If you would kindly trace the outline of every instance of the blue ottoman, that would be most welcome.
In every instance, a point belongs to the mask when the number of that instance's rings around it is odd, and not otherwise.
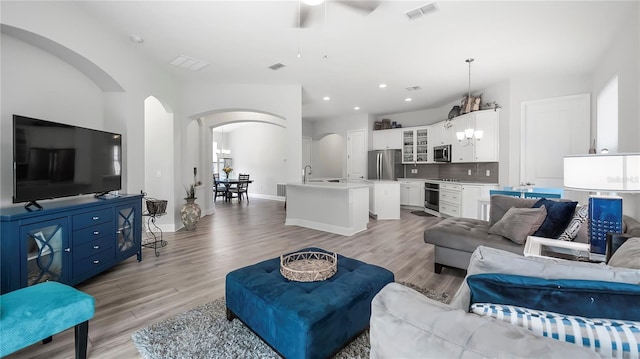
[[[387,284],[394,281],[394,274],[386,269],[350,258],[338,255],[338,270],[334,276],[324,281],[314,282],[296,282],[285,279],[280,272],[280,258],[275,258],[230,272],[226,277],[226,302],[228,319],[238,318],[250,328],[277,352],[288,359],[303,358],[326,358],[336,353],[364,330],[368,328],[371,312],[371,300]],[[299,251],[322,250],[317,248],[306,248]]]

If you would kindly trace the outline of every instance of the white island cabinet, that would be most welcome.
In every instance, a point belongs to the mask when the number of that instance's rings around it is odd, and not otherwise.
[[[304,184],[287,184],[287,205],[285,225],[294,225],[347,236],[366,230],[369,219],[369,190],[370,184],[363,181],[357,182],[345,181],[347,182],[315,182]]]
[[[382,220],[385,219],[400,219],[400,182],[391,180],[370,180],[368,181],[371,185],[369,192],[369,209],[370,215],[376,219]]]

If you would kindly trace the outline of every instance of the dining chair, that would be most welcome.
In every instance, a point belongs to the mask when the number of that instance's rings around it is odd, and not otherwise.
[[[230,189],[231,192],[236,194],[238,201],[241,201],[243,196],[246,198],[248,204],[249,200],[248,195],[248,187],[250,178],[250,174],[239,174],[238,177],[238,184]]]
[[[227,194],[227,186],[224,185],[220,183],[219,174],[220,173],[215,173],[213,174],[214,184],[214,189],[215,193],[214,196],[214,201],[215,203],[217,197],[222,197],[226,198]]]

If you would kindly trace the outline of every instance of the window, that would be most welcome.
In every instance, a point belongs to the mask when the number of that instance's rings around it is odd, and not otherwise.
[[[607,83],[598,95],[597,100],[597,152],[607,149],[609,153],[618,153],[618,76],[616,75]]]

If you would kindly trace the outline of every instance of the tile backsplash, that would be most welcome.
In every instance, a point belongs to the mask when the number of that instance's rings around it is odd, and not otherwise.
[[[498,183],[499,173],[499,166],[498,162],[483,162],[481,163],[458,163],[436,164],[405,165],[405,178],[415,178],[434,179],[443,178],[456,179],[465,182],[494,183]],[[413,169],[417,169],[417,173],[411,173]],[[487,177],[487,170],[489,175]]]

